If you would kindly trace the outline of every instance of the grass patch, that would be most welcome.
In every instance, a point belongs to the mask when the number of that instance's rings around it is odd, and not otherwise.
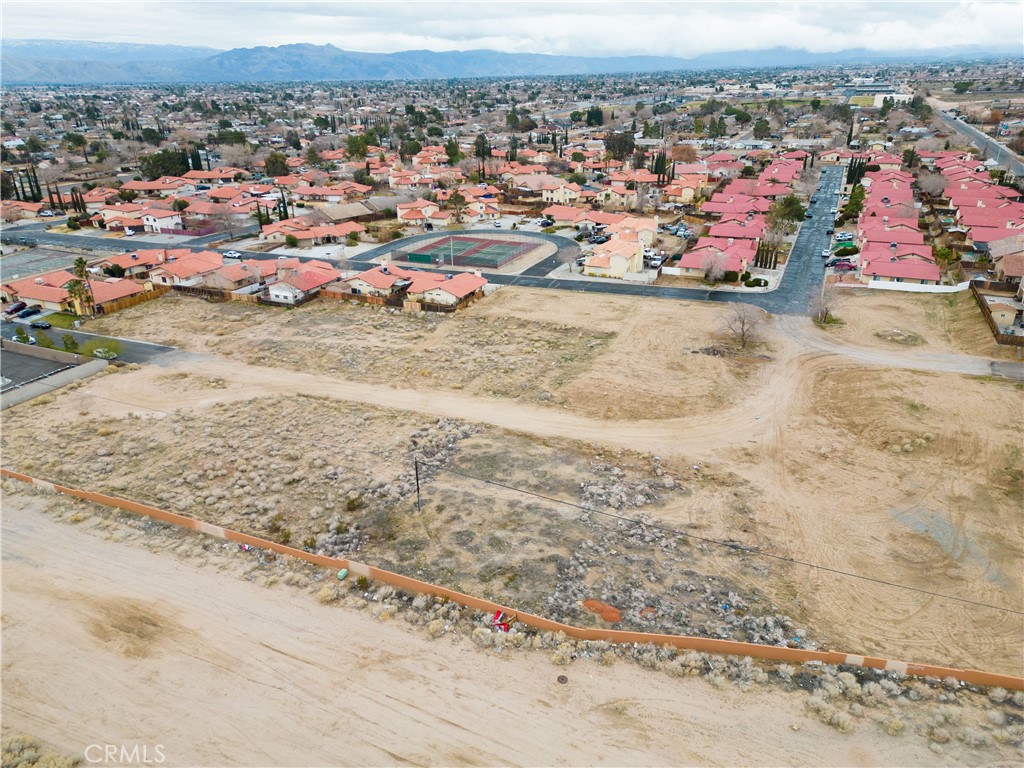
[[[70,329],[74,329],[74,322],[80,319],[78,316],[67,313],[53,313],[44,317],[45,321],[50,322],[53,328]]]

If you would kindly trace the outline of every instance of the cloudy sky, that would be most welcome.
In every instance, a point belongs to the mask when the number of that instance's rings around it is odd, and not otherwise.
[[[295,43],[331,44],[347,50],[390,52],[413,49],[456,50],[487,48],[501,51],[585,55],[655,54],[688,57],[708,52],[789,46],[817,52],[847,48],[908,51],[953,45],[984,45],[1019,51],[1024,39],[1024,17],[1020,0],[958,0],[951,2],[909,0],[752,2],[665,0],[590,0],[586,3],[557,0],[517,0],[468,2],[367,0],[295,0],[135,0],[116,2],[101,0],[1,0],[3,38],[36,38],[201,45],[221,49]]]

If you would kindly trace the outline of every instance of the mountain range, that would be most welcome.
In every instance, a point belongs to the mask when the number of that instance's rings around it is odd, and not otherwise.
[[[228,51],[184,46],[41,40],[3,40],[0,57],[3,85],[68,85],[190,83],[211,82],[397,80],[576,75],[794,66],[817,66],[985,58],[1012,53],[977,47],[940,48],[910,53],[849,49],[824,53],[782,47],[756,51],[717,52],[689,58],[662,56],[590,57],[521,53],[504,53],[491,50],[445,51],[416,50],[385,54],[342,50],[331,45],[293,44],[274,47],[236,48]]]

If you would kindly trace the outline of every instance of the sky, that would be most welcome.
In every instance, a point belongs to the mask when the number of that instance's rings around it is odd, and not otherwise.
[[[751,2],[668,0],[593,0],[578,3],[560,0],[449,1],[345,0],[117,0],[0,0],[0,21],[3,37],[197,45],[225,49],[296,43],[330,44],[346,50],[381,52],[426,49],[439,51],[487,48],[501,51],[593,56],[648,54],[690,57],[711,52],[760,49],[785,46],[817,52],[854,48],[905,52],[947,46],[982,45],[1019,51],[1024,40],[1024,11],[1021,0],[957,0],[946,2],[908,0]]]

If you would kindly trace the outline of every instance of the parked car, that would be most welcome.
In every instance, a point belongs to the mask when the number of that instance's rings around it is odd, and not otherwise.
[[[837,271],[851,271],[856,269],[856,266],[854,264],[847,262],[841,262],[832,267]]]
[[[838,264],[845,263],[852,263],[851,259],[847,257],[838,257],[830,260],[826,262],[826,267],[833,267]]]
[[[434,228],[432,223],[430,222],[425,222],[424,227],[425,231],[432,231]]]
[[[39,212],[39,216],[47,218],[55,216],[55,212],[51,210],[43,210]]]
[[[544,219],[539,222],[540,226],[545,228],[549,227],[554,226],[555,222],[549,219]]]
[[[17,317],[23,319],[33,316],[40,313],[41,309],[34,307],[29,307],[24,309],[17,313]]]
[[[827,248],[826,248],[821,251],[821,257],[826,258],[828,258],[831,254],[831,249]]]
[[[842,232],[837,234],[835,238],[837,242],[849,242],[853,241],[854,237],[852,233]]]
[[[44,320],[38,320],[30,323],[30,327],[36,329],[49,329],[52,327],[51,323]]]
[[[602,244],[607,242],[611,239],[605,235],[599,235],[590,238],[588,242],[592,244]]]
[[[813,214],[809,209],[805,214],[805,218],[809,219],[812,218],[813,218]]]
[[[810,203],[812,203],[812,204],[817,202],[817,198],[816,196],[812,196],[810,199]]]
[[[836,214],[837,212],[837,207],[833,207],[830,209],[830,213],[832,214]]]
[[[117,358],[117,354],[112,351],[105,348],[99,348],[93,351],[93,356],[97,358],[108,360],[112,360]]]
[[[243,257],[239,251],[234,250],[230,250],[223,253],[224,257],[229,258],[239,259]]]
[[[499,221],[494,221],[493,223],[493,227],[496,228],[501,228],[503,224]]]
[[[22,301],[17,301],[9,306],[5,311],[5,314],[13,315],[19,312],[27,307],[26,302]]]
[[[575,261],[576,266],[582,266],[585,262],[588,257],[584,256],[580,256],[582,257],[578,257]]]
[[[834,233],[834,228],[832,227],[830,227],[826,229],[826,233],[831,235],[832,234]]]

